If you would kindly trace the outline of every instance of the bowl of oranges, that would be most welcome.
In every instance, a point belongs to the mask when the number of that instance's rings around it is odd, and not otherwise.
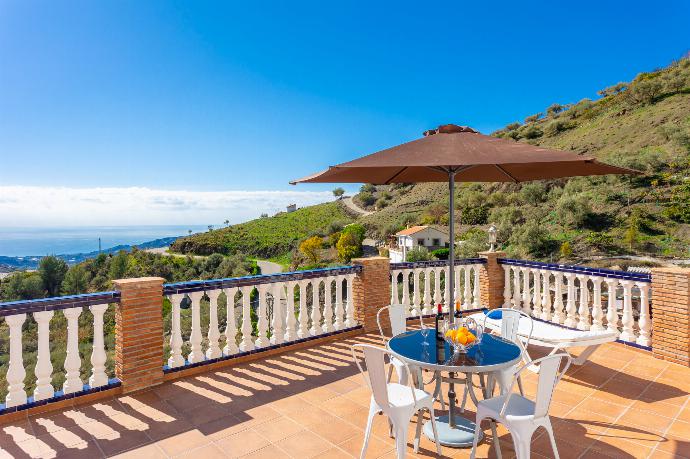
[[[466,321],[452,325],[449,325],[444,334],[445,339],[453,348],[455,353],[466,353],[471,348],[479,343],[481,337],[482,331],[481,327],[472,319],[467,319]]]

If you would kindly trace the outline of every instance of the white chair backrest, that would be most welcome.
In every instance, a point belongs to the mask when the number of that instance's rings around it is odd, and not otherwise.
[[[392,336],[395,336],[405,332],[407,328],[406,306],[397,304],[395,305],[385,306],[377,311],[377,322],[380,334],[384,341],[387,339],[384,332],[384,328],[381,322],[381,316],[384,311],[387,311],[389,316],[389,322]],[[419,318],[420,322],[420,327],[423,327],[423,323],[421,314]]]
[[[362,374],[370,389],[378,406],[386,413],[390,406],[388,401],[387,380],[385,366],[385,357],[388,353],[385,349],[371,345],[365,344],[354,344],[351,348],[354,361]],[[358,349],[363,352],[366,369],[366,374],[356,353]]]
[[[528,345],[534,328],[534,321],[530,316],[522,311],[510,308],[499,308],[490,310],[485,318],[484,325],[493,312],[493,315],[500,311],[501,317],[501,336],[506,339],[520,345],[522,348],[523,342],[518,337],[519,326],[521,319],[525,320],[529,325],[529,332],[526,340],[524,344],[525,349]]]
[[[532,364],[539,364],[539,374],[536,398],[535,403],[535,418],[547,416],[555,387],[567,370],[571,363],[571,358],[568,354],[561,353],[535,360]],[[566,361],[564,368],[560,371],[564,358]]]

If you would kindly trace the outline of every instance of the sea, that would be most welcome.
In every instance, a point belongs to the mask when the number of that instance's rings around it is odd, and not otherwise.
[[[110,226],[88,227],[62,227],[0,228],[0,256],[11,257],[40,256],[51,254],[77,254],[98,251],[100,237],[100,248],[104,250],[113,247],[123,245],[135,245],[158,239],[187,235],[190,230],[194,233],[206,231],[208,227],[199,225],[179,226]]]

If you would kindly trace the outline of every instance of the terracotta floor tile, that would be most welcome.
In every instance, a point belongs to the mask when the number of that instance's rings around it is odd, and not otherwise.
[[[215,444],[219,447],[230,457],[240,457],[261,449],[269,445],[271,443],[255,429],[248,429],[229,436],[216,441]]]
[[[274,445],[269,445],[267,446],[243,456],[242,455],[242,459],[278,459],[282,458],[287,457],[287,453]]]
[[[394,449],[394,445],[390,442],[386,442],[374,436],[372,436],[369,440],[366,457],[369,458],[377,458]],[[363,443],[363,433],[351,438],[340,444],[338,446],[350,454],[356,457],[360,456]]]
[[[192,429],[180,433],[160,440],[156,443],[168,456],[175,456],[211,443],[211,439],[207,437],[198,430]]]
[[[143,431],[127,431],[125,435],[124,432],[119,438],[107,439],[97,439],[95,440],[101,450],[107,457],[122,452],[127,451],[133,448],[150,443],[151,441],[150,437]]]
[[[356,456],[352,455],[337,447],[332,448],[327,450],[314,456],[315,458],[322,459],[350,459]],[[274,459],[273,457],[269,459]]]
[[[332,448],[332,444],[311,431],[301,431],[274,444],[287,453],[292,457],[297,458],[309,458]]]
[[[148,445],[142,446],[126,452],[120,454],[114,457],[117,459],[166,459],[168,456],[164,454],[160,448],[154,444],[150,444]]]
[[[656,450],[682,456],[683,457],[690,458],[690,440],[685,439],[666,438],[668,439],[659,443]]]
[[[661,432],[665,431],[670,426],[672,419],[662,416],[658,416],[649,412],[631,408],[620,417],[616,422],[617,425],[635,427],[642,427],[646,430]]]
[[[646,458],[651,451],[651,448],[647,448],[635,443],[630,442],[619,438],[611,437],[603,438],[594,442],[591,447],[591,450],[596,451],[608,456],[615,458]]]
[[[336,418],[320,424],[310,427],[310,430],[334,444],[340,443],[358,434],[362,431],[343,420]]]
[[[267,421],[256,426],[255,430],[265,437],[269,442],[274,443],[279,441],[291,435],[293,435],[305,429],[304,426],[286,417],[279,418]],[[332,424],[332,421],[327,424]]]

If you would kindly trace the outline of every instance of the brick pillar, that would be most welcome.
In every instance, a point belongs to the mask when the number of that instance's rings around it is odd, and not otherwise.
[[[678,268],[652,268],[651,296],[652,324],[652,351],[654,356],[662,360],[666,360],[686,366],[690,366],[690,269]]]
[[[365,331],[370,332],[377,331],[378,327],[376,321],[376,316],[379,309],[390,304],[391,293],[390,288],[390,265],[389,258],[385,257],[372,257],[368,258],[358,258],[352,260],[353,265],[362,265],[362,272],[355,277],[353,284],[354,316],[356,321],[364,327]]]
[[[488,261],[480,267],[480,298],[481,306],[491,309],[502,307],[504,300],[504,287],[505,273],[502,265],[498,264],[497,259],[506,257],[506,252],[490,252],[488,251],[477,254],[482,258],[484,258]]]
[[[115,373],[122,383],[123,392],[129,392],[159,384],[163,382],[163,327],[162,310],[163,294],[162,285],[165,279],[157,277],[119,279],[112,282],[117,290],[121,292],[121,300],[116,309]]]

